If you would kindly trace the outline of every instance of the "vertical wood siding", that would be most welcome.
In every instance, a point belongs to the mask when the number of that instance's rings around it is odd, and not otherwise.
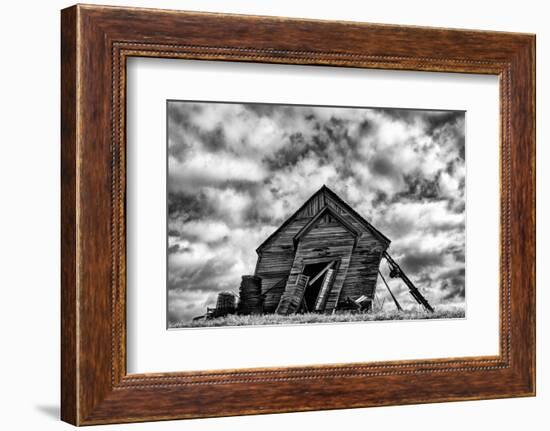
[[[383,251],[387,248],[387,244],[374,234],[368,224],[349,212],[347,208],[325,191],[321,190],[306,202],[301,210],[297,212],[287,224],[263,245],[259,253],[255,275],[262,278],[262,291],[265,295],[264,312],[275,312],[284,292],[295,284],[305,262],[314,260],[335,258],[339,260],[339,266],[335,272],[332,287],[327,294],[325,311],[333,310],[348,297],[355,299],[364,294],[370,299],[374,297],[379,267]],[[303,236],[295,250],[293,241],[294,237],[324,206],[328,206],[340,215],[360,233],[358,239],[335,219],[329,216],[321,218],[316,225]]]
[[[285,286],[273,287],[283,279],[287,280],[291,270],[295,255],[293,238],[307,223],[308,219],[294,219],[283,229],[275,235],[263,249],[259,255],[256,267],[255,275],[262,278],[262,290],[264,293],[269,291],[264,300],[265,312],[274,312],[278,304]]]
[[[319,192],[310,199],[296,216],[298,218],[310,218],[316,215],[326,204],[326,194],[323,192]]]
[[[333,310],[336,306],[346,275],[355,241],[355,236],[351,233],[339,223],[318,223],[303,236],[297,248],[295,257],[285,291],[295,284],[298,277],[303,270],[306,264],[324,260],[328,261],[337,259],[340,261],[331,290],[329,291],[325,309],[327,311]]]
[[[362,295],[366,296],[370,299],[374,299],[375,290],[382,253],[386,249],[382,243],[369,233],[365,232],[359,240],[352,254],[351,260],[339,300],[343,301],[348,297],[355,299]]]
[[[274,313],[280,301],[282,295],[285,289],[288,278],[288,273],[282,278],[273,284],[273,279],[269,279],[271,285],[273,286],[268,290],[264,290],[265,294],[264,299],[264,312],[269,313]]]
[[[287,286],[282,296],[279,304],[276,310],[278,314],[286,315],[294,313],[298,310],[303,299],[306,287],[309,281],[309,277],[304,275],[300,275],[296,278],[296,282],[291,286]]]

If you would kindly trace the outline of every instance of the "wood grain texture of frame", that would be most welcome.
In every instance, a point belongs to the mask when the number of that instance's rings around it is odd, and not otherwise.
[[[62,420],[78,425],[360,407],[534,395],[535,391],[535,43],[534,35],[229,15],[93,6],[75,6],[62,11],[62,95],[62,347]],[[126,59],[131,56],[336,66],[366,68],[494,74],[500,77],[501,216],[500,222],[500,350],[498,356],[256,369],[128,375],[126,371],[125,328],[126,275],[125,270],[125,135]]]

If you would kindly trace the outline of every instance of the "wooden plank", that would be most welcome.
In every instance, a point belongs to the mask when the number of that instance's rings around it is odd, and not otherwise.
[[[335,269],[328,269],[323,281],[321,289],[316,301],[315,306],[315,311],[323,311],[325,306],[326,301],[328,296],[328,293],[332,284],[335,272]]]
[[[351,252],[351,246],[347,257],[341,259],[340,266],[336,274],[332,289],[329,292],[328,297],[325,308],[325,311],[334,311],[337,307],[340,296],[344,282],[346,278],[350,260]]]
[[[380,270],[378,271],[384,283],[394,302],[398,310],[399,311],[403,311],[403,310],[399,303],[397,299],[394,295],[385,279],[380,271]]]
[[[286,289],[281,298],[281,300],[277,308],[276,313],[283,315],[288,315],[296,312],[298,309],[303,299],[305,291],[309,281],[309,277],[302,274],[300,274],[297,279],[296,284],[293,285]]]
[[[334,265],[335,261],[331,261],[310,281],[311,286],[313,284],[321,277]]]

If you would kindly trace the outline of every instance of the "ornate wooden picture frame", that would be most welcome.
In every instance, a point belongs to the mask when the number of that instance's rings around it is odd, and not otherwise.
[[[527,396],[535,395],[535,36],[522,34],[231,15],[78,5],[62,11],[61,43],[62,201],[62,370],[61,416],[64,421],[80,425],[300,411]],[[132,56],[303,65],[325,65],[358,68],[469,73],[498,75],[500,84],[500,143],[501,165],[500,230],[500,354],[495,356],[253,369],[145,374],[126,373],[126,263],[125,256],[126,128],[126,60]]]

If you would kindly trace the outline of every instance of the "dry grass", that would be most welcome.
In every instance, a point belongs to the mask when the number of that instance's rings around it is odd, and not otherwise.
[[[395,310],[382,310],[365,313],[339,312],[332,314],[320,314],[314,313],[296,314],[288,316],[283,316],[275,314],[253,315],[242,316],[240,315],[230,315],[213,319],[205,320],[199,320],[191,322],[178,322],[170,324],[170,328],[239,326],[274,325],[282,324],[287,325],[291,324],[353,322],[368,321],[403,320],[442,319],[456,319],[465,317],[465,311],[464,307],[458,306],[436,307],[435,313],[430,313],[423,310],[406,310],[402,312]]]

